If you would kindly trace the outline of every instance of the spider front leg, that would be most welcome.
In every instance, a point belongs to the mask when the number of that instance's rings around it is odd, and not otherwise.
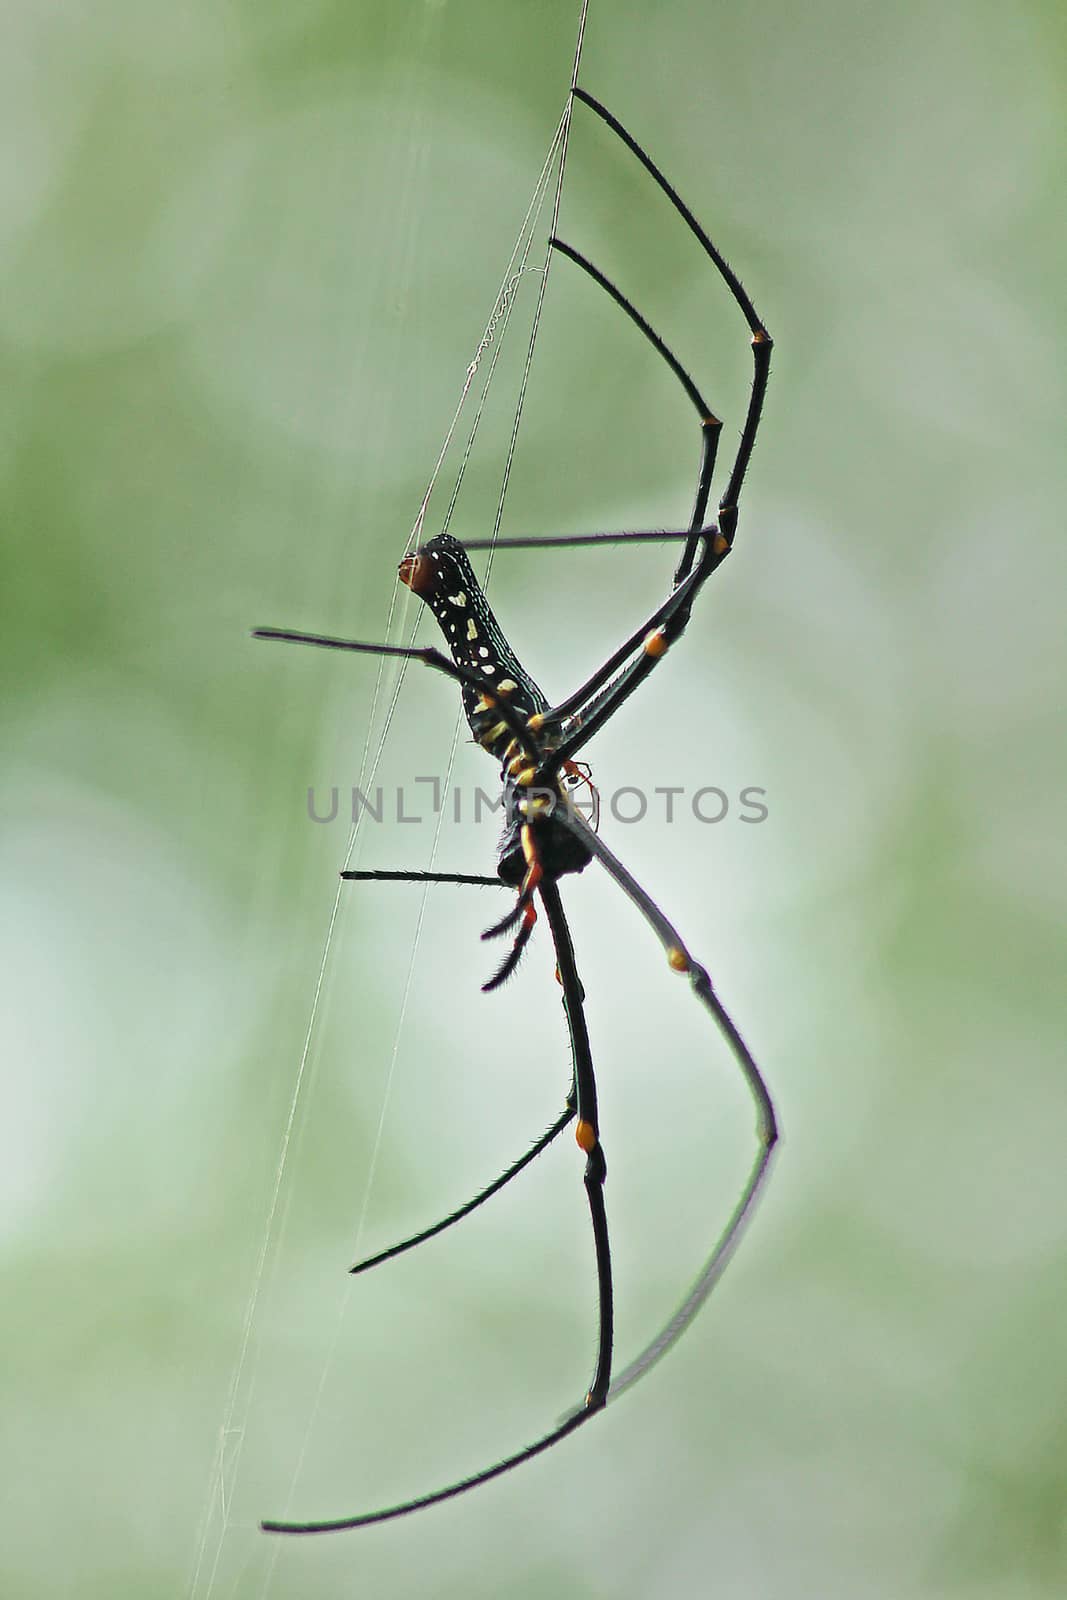
[[[535,730],[563,728],[565,737],[554,746],[552,763],[541,766],[539,778],[551,778],[620,707],[685,628],[698,589],[732,547],[737,524],[740,493],[755,442],[768,381],[772,341],[738,277],[663,173],[615,116],[586,91],[575,87],[574,96],[594,111],[638,159],[698,241],[742,312],[749,326],[753,356],[753,380],[741,438],[719,506],[718,526],[705,526],[705,521],[721,426],[691,376],[658,333],[614,282],[586,257],[556,235],[549,240],[552,247],[573,262],[614,301],[676,376],[701,422],[701,456],[695,500],[683,554],[674,574],[674,595],[573,694],[532,721]],[[608,537],[619,542],[679,537],[665,531],[614,536],[590,535],[550,540],[557,545],[599,542]],[[506,540],[502,544],[525,544],[534,541]],[[643,656],[629,660],[640,646]],[[698,559],[701,540],[705,551]]]
[[[701,455],[695,499],[684,551],[674,575],[674,586],[679,586],[692,568],[699,532],[703,528],[715,465],[722,422],[715,416],[692,378],[654,328],[617,286],[586,257],[554,234],[549,241],[551,247],[574,262],[614,301],[654,348],[678,379],[697,413],[701,427]]]
[[[658,166],[619,120],[591,94],[575,85],[572,93],[604,122],[643,166],[698,242],[738,306],[749,328],[753,358],[753,379],[744,425],[726,489],[719,501],[719,526],[732,543],[742,486],[756,439],[768,382],[773,341],[741,281],[691,210]],[[615,290],[613,297],[640,327],[642,321]],[[609,291],[614,291],[593,269],[595,275]],[[704,518],[702,509],[699,519],[694,515],[694,526]]]
[[[605,123],[642,165],[698,242],[743,315],[749,328],[753,362],[753,379],[743,427],[725,491],[719,499],[718,531],[731,546],[735,534],[741,491],[757,435],[769,377],[773,341],[736,273],[665,175],[623,124],[591,94],[575,85],[573,94]],[[706,530],[706,515],[722,423],[712,411],[692,378],[662,338],[614,282],[579,251],[555,235],[549,241],[552,248],[572,261],[613,300],[674,373],[698,415],[701,427],[701,458],[690,526],[685,534],[663,531],[553,538],[546,540],[507,539],[494,541],[501,547],[541,543],[559,546],[589,543],[684,538],[686,546],[673,578],[676,589],[693,568],[699,536]],[[478,540],[468,543],[471,549],[495,542]]]

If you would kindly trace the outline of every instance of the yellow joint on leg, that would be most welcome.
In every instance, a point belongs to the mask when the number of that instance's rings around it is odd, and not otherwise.
[[[686,952],[681,947],[673,946],[668,949],[667,956],[668,963],[672,970],[679,973],[687,973],[690,969],[690,961]]]
[[[540,713],[535,713],[528,718],[526,726],[530,731],[537,732],[543,728],[545,721],[544,715]]]
[[[503,721],[498,722],[482,736],[481,742],[494,742],[508,732],[509,725]]]
[[[713,553],[720,556],[725,554],[730,548],[729,542],[721,532],[716,530],[712,543]]]
[[[474,707],[474,714],[480,714],[488,711],[496,707],[496,700],[489,696],[483,695]]]
[[[532,867],[538,861],[533,836],[533,831],[528,823],[523,823],[520,832],[520,836],[523,853],[528,867]]]
[[[653,659],[659,659],[665,654],[669,646],[668,641],[662,629],[655,629],[646,636],[643,646],[644,653]]]
[[[577,1144],[587,1155],[592,1153],[598,1143],[596,1131],[592,1124],[581,1118],[576,1125],[575,1135]]]

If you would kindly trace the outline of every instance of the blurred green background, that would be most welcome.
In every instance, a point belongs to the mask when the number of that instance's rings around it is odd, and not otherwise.
[[[777,342],[771,390],[736,547],[675,655],[589,753],[601,786],[765,787],[768,821],[602,826],[712,970],[776,1090],[786,1142],[757,1222],[704,1316],[643,1386],[554,1453],[455,1505],[363,1534],[282,1544],[255,1531],[260,1515],[342,1515],[436,1487],[532,1439],[584,1393],[594,1352],[595,1298],[579,1158],[570,1137],[456,1233],[350,1287],[347,1263],[456,1204],[520,1152],[560,1109],[569,1067],[544,931],[511,987],[483,998],[485,895],[369,886],[343,896],[305,1071],[296,1083],[348,828],[308,822],[305,791],[357,782],[367,727],[384,709],[372,663],[250,642],[256,623],[385,638],[396,568],[565,98],[578,5],[460,3],[13,4],[5,12],[2,291],[4,1049],[2,1596],[340,1596],[1053,1597],[1067,1582],[1062,1016],[1063,370],[1063,9],[1053,4],[591,4],[582,78],[646,143],[740,270]],[[729,1058],[633,913],[592,870],[569,891],[600,1076],[623,1363],[671,1310],[732,1204],[752,1151],[752,1112]],[[504,527],[511,534],[673,524],[688,515],[699,443],[685,398],[640,339],[568,262],[553,267]],[[560,231],[618,279],[680,353],[735,436],[751,371],[744,325],[699,252],[624,150],[577,112]],[[667,551],[497,556],[492,598],[520,653],[551,695],[569,690],[667,589]],[[404,680],[378,781],[445,772],[457,719],[451,687],[414,670]],[[532,301],[529,277],[452,528],[473,535],[491,521]],[[363,830],[363,865],[426,865],[434,830],[392,823]],[[441,827],[440,868],[491,871],[496,828]],[[492,786],[492,768],[460,738],[454,782]],[[426,527],[439,522],[459,459],[451,452]]]

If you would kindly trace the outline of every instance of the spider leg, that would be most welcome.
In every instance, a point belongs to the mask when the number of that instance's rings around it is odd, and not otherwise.
[[[539,769],[538,782],[543,782],[569,760],[594,736],[653,670],[685,628],[693,600],[706,580],[730,552],[730,543],[716,530],[699,530],[703,548],[696,565],[662,605],[639,627],[577,691],[551,710],[531,719],[528,727],[537,734],[542,727],[574,716],[577,720]],[[629,664],[615,677],[618,668],[629,659]]]
[[[609,1391],[613,1332],[613,1295],[609,1237],[603,1193],[606,1166],[598,1132],[595,1078],[584,1012],[583,993],[576,966],[570,934],[556,882],[546,879],[538,886],[555,946],[574,1061],[578,1119],[577,1138],[587,1157],[584,1178],[593,1235],[598,1289],[598,1347],[594,1374],[582,1406],[538,1440],[488,1467],[441,1489],[380,1510],[337,1519],[298,1523],[271,1520],[260,1523],[263,1531],[296,1534],[342,1531],[398,1518],[454,1498],[504,1474],[552,1448],[603,1409]]]
[[[559,760],[571,758],[636,688],[669,645],[685,630],[698,588],[732,546],[737,519],[737,502],[758,427],[768,376],[772,343],[740,281],[665,177],[622,125],[595,99],[576,87],[575,95],[592,108],[637,156],[697,238],[730,289],[750,326],[755,370],[746,419],[727,489],[720,503],[718,528],[704,526],[721,425],[687,371],[653,327],[616,285],[585,256],[554,234],[549,244],[577,264],[625,313],[675,374],[701,420],[702,452],[694,507],[682,557],[674,576],[675,594],[649,621],[644,629],[627,640],[579,690],[546,713],[536,727],[557,723],[584,708],[581,730],[574,728],[553,756],[553,766],[541,769],[545,777],[556,770]],[[613,542],[625,542],[625,537],[647,540],[672,537],[669,530],[610,536]],[[612,685],[609,680],[643,641],[647,658],[632,663]],[[601,542],[602,535],[554,539],[553,543]],[[694,569],[701,538],[705,541],[704,556]],[[708,562],[709,539],[717,560]]]
[[[581,839],[643,916],[659,940],[674,971],[688,975],[693,992],[725,1036],[753,1097],[756,1109],[758,1147],[754,1162],[739,1198],[708,1259],[679,1306],[658,1335],[620,1373],[610,1387],[608,1399],[615,1399],[639,1380],[670,1349],[701,1310],[732,1257],[765,1184],[779,1134],[772,1098],[754,1057],[714,989],[708,971],[692,959],[675,927],[603,842],[576,815],[558,807],[554,815]]]
[[[489,993],[501,986],[515,972],[531,936],[536,922],[536,911],[531,900],[520,910],[521,922],[510,952],[501,965],[489,980],[482,985],[482,993]]]
[[[465,550],[536,548],[558,548],[629,542],[682,542],[692,538],[692,529],[682,530],[632,530],[599,532],[577,535],[524,536],[495,538],[465,539],[461,541]]]
[[[482,694],[487,688],[486,678],[450,660],[434,647],[406,647],[339,639],[335,637],[274,628],[255,628],[251,637],[264,640],[303,644],[349,652],[398,658],[417,661]],[[506,697],[496,703],[500,718],[519,741],[524,751],[536,756],[536,747],[531,745],[524,721],[507,702]]]
[[[529,939],[536,921],[536,913],[532,903],[533,891],[539,878],[531,867],[523,884],[515,905],[505,916],[482,933],[482,940],[491,940],[508,932],[521,923],[513,948],[503,965],[489,982],[481,987],[486,993],[502,984],[515,969]],[[349,881],[396,881],[504,887],[500,879],[476,875],[399,871],[343,871],[340,876]]]
[[[582,1411],[576,1415],[583,1420],[605,1403],[610,1383],[613,1341],[613,1294],[610,1249],[603,1191],[607,1168],[599,1136],[596,1082],[584,1010],[584,990],[577,971],[573,945],[557,882],[547,876],[538,886],[556,952],[557,969],[574,1060],[574,1078],[578,1120],[575,1137],[587,1158],[584,1176],[594,1237],[598,1283],[599,1331],[596,1366]]]
[[[629,132],[607,108],[586,91],[575,86],[572,93],[593,111],[619,138],[643,166],[697,240],[725,283],[746,320],[750,331],[754,367],[752,387],[741,437],[726,489],[719,503],[719,525],[726,537],[732,540],[742,485],[755,442],[768,381],[773,342],[741,281],[671,183]],[[693,560],[690,549],[682,563]]]
[[[642,645],[644,665],[637,676],[639,682],[685,629],[696,593],[713,570],[725,559],[731,544],[713,528],[697,530],[696,539],[705,541],[701,559],[661,605],[620,645],[585,683],[560,703],[534,715],[527,723],[528,734],[540,735],[546,727],[556,726],[581,714],[581,725],[569,734],[566,742],[553,750],[550,765],[541,764],[539,771],[545,778],[561,767],[613,712],[616,704],[633,692],[636,682],[619,695],[612,692],[610,710],[600,711],[603,698],[597,694]],[[690,533],[655,532],[645,533],[599,534],[542,540],[516,539],[502,542],[519,548],[541,543],[567,545],[632,538],[642,540],[689,539]],[[487,548],[493,541],[469,541],[465,548]],[[595,727],[590,722],[591,709],[598,711]],[[597,695],[592,707],[585,704]]]
[[[503,1188],[549,1146],[574,1118],[577,1107],[576,1092],[573,1083],[563,1111],[552,1125],[516,1160],[500,1175],[467,1201],[437,1222],[356,1263],[348,1270],[355,1276],[398,1256],[438,1235],[466,1217]],[[506,888],[498,877],[408,870],[345,870],[340,875],[345,881],[374,881],[461,885]]]
[[[509,1166],[503,1173],[461,1206],[434,1224],[358,1262],[349,1269],[351,1274],[356,1275],[396,1257],[438,1235],[470,1214],[503,1188],[529,1165],[549,1146],[574,1118],[577,1106],[572,1089],[564,1110],[557,1119],[524,1154]]]
[[[550,246],[572,260],[608,294],[644,335],[678,378],[698,414],[702,431],[701,457],[697,488],[686,547],[674,576],[675,587],[680,584],[691,568],[695,553],[697,535],[704,523],[722,423],[711,411],[692,379],[663,340],[620,289],[586,257],[554,234],[549,241]]]
[[[340,873],[341,879],[348,881],[377,881],[410,882],[429,884],[454,884],[501,888],[505,886],[498,877],[464,874],[401,870],[345,870]]]

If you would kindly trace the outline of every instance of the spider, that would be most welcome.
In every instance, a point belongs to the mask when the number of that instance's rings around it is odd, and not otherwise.
[[[490,941],[512,934],[510,949],[482,989],[495,990],[515,971],[532,933],[540,901],[553,943],[573,1061],[572,1087],[560,1117],[535,1144],[474,1198],[428,1228],[356,1264],[356,1274],[407,1251],[458,1222],[512,1180],[575,1119],[593,1235],[598,1289],[598,1348],[595,1369],[583,1403],[533,1443],[452,1484],[382,1509],[334,1519],[305,1522],[263,1521],[263,1530],[282,1533],[315,1533],[350,1529],[403,1516],[474,1489],[556,1446],[642,1377],[676,1341],[704,1304],[732,1255],[765,1182],[778,1134],[773,1103],[758,1066],[701,964],[694,959],[676,928],[572,804],[572,789],[589,775],[574,759],[653,671],[685,629],[699,592],[733,547],[741,489],[755,441],[769,374],[772,342],[742,284],[663,173],[612,112],[577,85],[572,95],[606,124],[646,170],[703,248],[749,325],[754,366],[753,383],[736,453],[714,523],[705,518],[722,425],[674,354],[624,294],[584,256],[553,233],[549,246],[569,259],[610,296],[674,372],[700,419],[701,451],[694,507],[688,529],[460,542],[443,532],[401,561],[398,578],[429,606],[446,640],[451,659],[434,647],[389,646],[270,628],[255,629],[255,637],[414,660],[458,682],[470,731],[501,768],[505,821],[496,877],[416,871],[345,871],[347,879],[506,887],[516,891],[512,910],[482,935]],[[705,1265],[680,1306],[651,1343],[612,1380],[613,1306],[611,1255],[604,1197],[606,1163],[598,1119],[596,1080],[584,1009],[584,997],[559,883],[596,861],[647,921],[674,972],[687,976],[693,993],[723,1033],[751,1092],[756,1108],[757,1152],[745,1186]],[[495,547],[564,546],[673,539],[684,544],[668,597],[575,692],[553,706],[513,653],[476,578],[466,551]]]

